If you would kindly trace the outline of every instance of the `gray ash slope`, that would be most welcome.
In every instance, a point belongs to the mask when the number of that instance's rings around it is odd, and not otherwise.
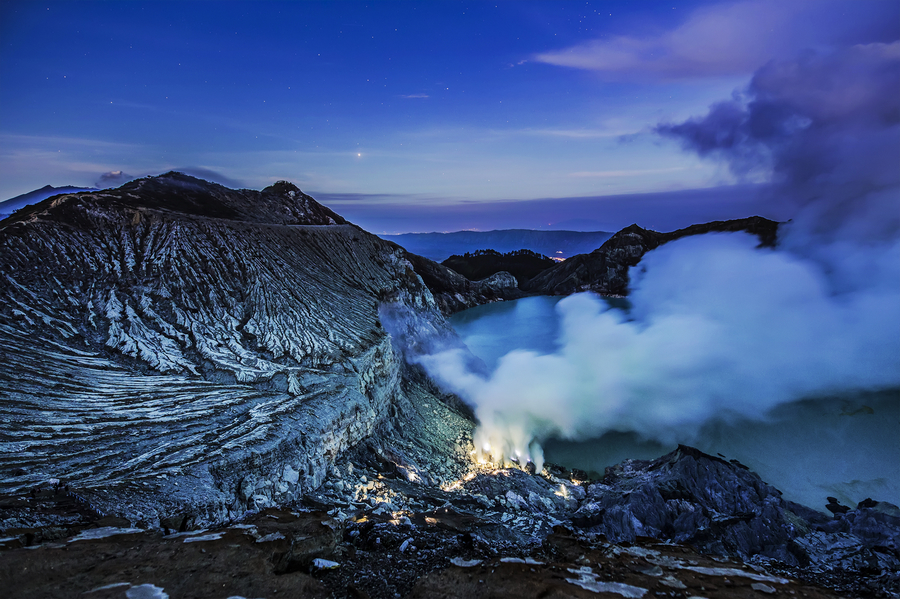
[[[389,422],[410,398],[401,385],[403,365],[378,314],[388,308],[416,321],[405,324],[407,336],[451,335],[432,298],[399,247],[360,230],[286,182],[258,191],[229,189],[177,173],[135,181],[115,190],[58,196],[28,208],[0,223],[0,349],[2,353],[0,453],[0,490],[9,491],[57,478],[83,488],[98,507],[153,525],[169,514],[191,510],[199,522],[217,522],[253,509],[291,500],[320,485],[337,456]],[[422,432],[429,444],[449,443],[460,431],[446,432],[447,440]]]

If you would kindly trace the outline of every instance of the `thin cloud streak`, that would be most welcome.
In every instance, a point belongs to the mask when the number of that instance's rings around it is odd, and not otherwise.
[[[569,173],[569,177],[591,177],[602,178],[619,177],[634,176],[652,174],[668,173],[686,170],[686,167],[671,167],[673,168],[657,169],[635,170],[603,171],[584,171]]]
[[[0,147],[5,148],[11,147],[16,149],[2,150],[4,154],[29,148],[56,149],[61,146],[83,148],[118,150],[137,150],[145,147],[140,144],[121,142],[115,142],[92,138],[82,137],[30,135],[7,133],[0,133]]]
[[[668,231],[702,222],[740,218],[756,214],[779,220],[791,217],[781,205],[769,201],[765,185],[739,185],[702,189],[691,189],[663,192],[574,197],[548,197],[526,200],[513,199],[493,201],[411,194],[331,194],[311,192],[313,197],[351,221],[374,233],[391,234],[414,232],[446,232],[462,230],[531,229],[554,228],[555,223],[589,219],[597,224],[591,230],[616,231],[633,223],[660,231]]]
[[[891,23],[896,23],[900,17],[897,2],[866,3],[831,0],[818,2],[770,0],[751,0],[698,8],[680,26],[656,36],[639,37],[624,35],[590,41],[560,50],[539,53],[533,59],[547,64],[587,70],[628,79],[651,77],[655,80],[675,80],[749,74],[773,58],[792,54],[804,48],[832,44],[849,40],[859,42],[882,38],[887,42]]]
[[[621,129],[617,130],[599,129],[520,129],[504,132],[509,134],[532,135],[579,139],[590,139],[619,138],[623,136],[639,134],[638,130],[625,130]]]

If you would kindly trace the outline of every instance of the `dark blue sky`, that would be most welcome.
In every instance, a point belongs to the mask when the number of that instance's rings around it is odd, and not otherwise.
[[[658,123],[683,121],[747,85],[753,73],[771,59],[789,59],[809,49],[827,51],[857,43],[892,42],[900,38],[900,2],[649,2],[633,2],[5,2],[0,5],[0,200],[46,185],[118,184],[129,177],[180,169],[233,186],[258,188],[286,178],[354,221],[376,232],[545,226],[566,219],[590,219],[607,228],[626,225],[656,205],[657,227],[682,226],[684,218],[743,216],[749,206],[746,197],[726,192],[721,199],[686,200],[683,191],[738,183],[723,164],[700,158],[652,132]],[[614,201],[566,200],[613,195]],[[666,202],[657,194],[683,190]]]

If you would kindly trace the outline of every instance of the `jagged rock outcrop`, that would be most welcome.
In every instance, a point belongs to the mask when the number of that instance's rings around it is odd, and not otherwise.
[[[519,288],[516,278],[505,270],[478,281],[472,281],[448,267],[423,257],[407,253],[406,257],[412,265],[415,271],[419,275],[430,290],[442,313],[448,315],[476,306],[496,301],[516,299],[526,296]]]
[[[114,190],[58,196],[22,210],[3,222],[0,232],[0,395],[0,492],[57,478],[77,485],[101,511],[119,513],[152,526],[164,518],[190,511],[197,523],[214,521],[289,500],[320,485],[339,456],[397,415],[397,402],[421,399],[404,397],[401,359],[378,315],[383,306],[406,306],[407,328],[420,336],[450,333],[431,295],[399,247],[357,228],[284,181],[260,191],[232,190],[178,173],[136,180]]]
[[[614,542],[631,542],[642,536],[691,545],[704,553],[760,562],[773,560],[813,575],[827,573],[841,575],[848,580],[871,575],[888,577],[900,569],[900,509],[890,504],[866,500],[852,510],[833,518],[782,498],[781,492],[765,482],[741,464],[705,454],[693,448],[680,445],[676,450],[655,460],[628,460],[607,469],[603,480],[588,486],[585,499],[572,517],[572,523],[583,530],[602,535]]]
[[[616,233],[599,248],[588,254],[581,254],[568,259],[549,269],[545,270],[522,286],[525,291],[533,294],[566,295],[583,291],[593,291],[602,295],[625,296],[628,291],[628,270],[639,262],[645,253],[678,238],[712,232],[728,232],[745,231],[759,237],[761,246],[773,246],[776,240],[778,223],[757,216],[743,219],[713,222],[695,225],[667,233],[661,233],[645,229],[634,224]]]
[[[513,275],[520,287],[539,273],[554,266],[555,262],[547,256],[525,249],[520,249],[505,253],[501,253],[494,250],[478,250],[474,252],[468,252],[463,255],[452,255],[441,263],[472,280],[484,279],[499,272],[506,271]]]

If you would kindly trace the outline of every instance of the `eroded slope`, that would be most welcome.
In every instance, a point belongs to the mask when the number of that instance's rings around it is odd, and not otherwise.
[[[190,506],[200,520],[213,521],[290,499],[320,484],[337,456],[382,425],[400,395],[400,361],[379,319],[380,305],[411,306],[409,329],[427,335],[447,332],[431,296],[397,247],[348,224],[291,185],[281,183],[260,192],[231,190],[172,172],[105,192],[67,195],[43,202],[3,222],[0,238],[0,349],[5,367],[0,375],[0,446],[0,490],[10,490],[58,478],[95,491],[92,502],[153,524],[157,519]]]

